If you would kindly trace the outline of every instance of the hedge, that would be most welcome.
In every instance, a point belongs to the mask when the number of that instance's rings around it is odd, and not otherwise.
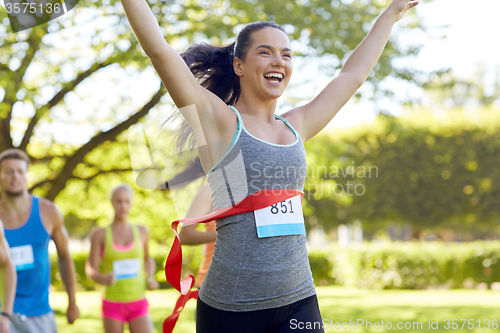
[[[477,241],[468,243],[416,242],[373,243],[365,243],[354,248],[344,249],[337,248],[329,258],[332,263],[332,269],[330,273],[338,284],[353,287],[375,289],[412,289],[435,288],[453,288],[474,287],[481,283],[491,286],[492,283],[500,281],[500,242],[494,241]]]
[[[351,287],[375,289],[406,289],[474,287],[483,282],[489,286],[495,282],[500,282],[500,241],[476,241],[467,243],[415,242],[390,242],[384,243],[368,242],[346,249],[333,245],[326,249],[309,249],[309,260],[316,285],[327,285],[336,284]],[[71,253],[75,263],[78,290],[96,290],[96,284],[85,276],[85,262],[88,253]],[[196,275],[202,256],[202,247],[183,247],[184,275],[189,274]],[[160,283],[161,288],[170,288],[166,282],[163,269],[168,248],[160,248],[151,253],[157,264],[157,279]],[[54,287],[60,290],[63,288],[58,269],[56,255],[51,255],[52,267],[52,282]]]
[[[424,229],[438,230],[445,228],[473,235],[475,239],[485,239],[499,233],[500,208],[498,201],[500,190],[500,113],[498,109],[485,109],[479,112],[443,111],[446,117],[439,117],[434,113],[423,110],[415,110],[396,118],[381,114],[376,120],[365,125],[322,133],[306,143],[308,173],[304,191],[304,213],[306,217],[306,228],[322,225],[326,232],[340,225],[360,221],[367,236],[387,227],[389,222],[412,225],[413,237],[419,238],[418,233]]]

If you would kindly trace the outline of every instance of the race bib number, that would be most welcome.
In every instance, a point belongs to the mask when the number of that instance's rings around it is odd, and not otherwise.
[[[34,268],[34,260],[33,249],[31,245],[25,245],[23,246],[14,247],[10,248],[10,252],[12,260],[16,268],[16,271],[20,271],[32,269]]]
[[[113,261],[113,271],[117,280],[131,279],[138,276],[140,271],[140,259],[136,258],[132,259],[127,259],[123,260]]]
[[[262,209],[256,210],[254,212],[258,237],[260,238],[278,236],[289,235],[306,234],[302,209],[302,205],[300,195],[288,199]]]

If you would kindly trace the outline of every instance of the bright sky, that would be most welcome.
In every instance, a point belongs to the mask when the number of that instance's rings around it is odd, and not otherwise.
[[[468,75],[474,71],[476,63],[481,61],[491,65],[500,65],[500,50],[498,46],[498,33],[500,29],[500,21],[497,16],[500,11],[500,1],[496,0],[439,0],[434,3],[417,6],[419,14],[425,19],[425,23],[429,25],[449,24],[451,26],[447,30],[447,38],[443,40],[430,40],[421,54],[417,63],[421,68],[428,69],[450,66],[459,74]]]
[[[496,66],[500,66],[500,49],[498,44],[500,28],[500,21],[497,16],[500,11],[500,0],[436,0],[431,3],[421,3],[415,8],[422,19],[424,24],[428,26],[448,26],[447,28],[436,31],[430,30],[430,38],[424,40],[424,45],[414,65],[419,69],[430,70],[451,67],[457,75],[467,77],[474,73],[477,64],[482,62],[492,69]],[[366,103],[354,104],[350,101],[336,116],[328,126],[346,127],[359,122],[372,120],[375,116],[372,104]],[[391,104],[390,109],[396,115],[401,111],[401,106]],[[444,33],[448,37],[444,39],[436,38]]]

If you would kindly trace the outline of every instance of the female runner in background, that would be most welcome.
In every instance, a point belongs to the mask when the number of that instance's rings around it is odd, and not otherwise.
[[[124,333],[124,323],[128,322],[130,333],[147,333],[153,331],[152,323],[149,314],[148,303],[145,297],[146,286],[149,290],[157,289],[159,285],[155,278],[155,263],[149,255],[148,246],[149,236],[146,227],[129,224],[128,214],[132,205],[133,191],[130,186],[123,184],[112,190],[111,199],[115,215],[112,223],[105,228],[97,227],[91,232],[91,249],[86,265],[86,273],[88,277],[105,286],[102,302],[102,314],[104,330],[107,333]]]
[[[303,143],[320,132],[364,82],[380,57],[394,24],[411,8],[418,4],[407,0],[393,0],[377,20],[369,34],[352,53],[339,74],[310,102],[290,110],[279,117],[275,113],[278,98],[283,94],[292,74],[292,52],[288,36],[280,26],[271,22],[257,22],[246,25],[239,33],[234,43],[220,48],[206,44],[194,45],[180,56],[166,41],[146,1],[142,0],[121,0],[127,17],[140,44],[152,63],[175,103],[193,131],[199,147],[206,145],[206,150],[198,150],[210,186],[215,210],[227,207],[260,190],[285,189],[303,190],[306,172],[306,163]],[[298,329],[307,332],[324,332],[305,246],[306,238],[302,230],[286,229],[283,233],[272,214],[282,214],[270,206],[271,210],[258,218],[255,212],[244,213],[217,220],[217,235],[212,262],[198,296],[197,317],[197,333],[229,333],[294,332]],[[270,226],[270,233],[259,233],[262,226]],[[299,198],[294,207],[302,214]],[[221,142],[231,143],[224,147]]]

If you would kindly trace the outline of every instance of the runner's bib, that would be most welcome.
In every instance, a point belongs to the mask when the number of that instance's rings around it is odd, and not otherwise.
[[[35,268],[34,267],[34,260],[33,249],[31,245],[23,245],[25,246],[11,247],[10,250],[12,260],[16,268],[16,271],[21,271]]]
[[[293,197],[261,209],[255,210],[254,213],[258,237],[261,238],[277,236],[291,235],[306,234],[303,214],[302,210],[301,195],[298,195]]]
[[[117,281],[122,280],[134,278],[138,276],[140,271],[141,266],[140,263],[140,259],[136,258],[128,259],[113,261],[113,272],[115,276]]]

